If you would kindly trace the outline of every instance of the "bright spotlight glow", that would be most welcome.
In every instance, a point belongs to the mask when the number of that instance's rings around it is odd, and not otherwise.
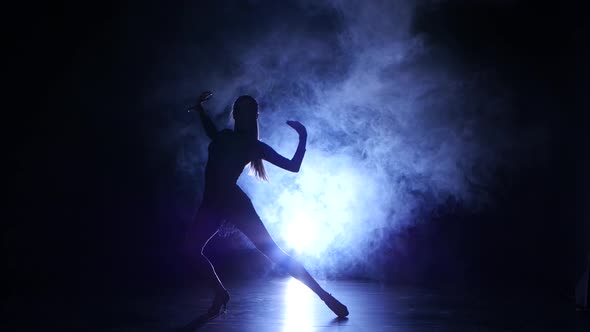
[[[282,332],[305,332],[313,330],[314,312],[314,306],[315,294],[299,281],[291,277],[287,282],[285,294],[285,306],[286,310],[285,317],[285,326]]]
[[[316,237],[318,232],[313,221],[305,213],[297,213],[287,226],[286,239],[287,245],[291,248],[298,252],[304,251],[306,249],[312,244]]]
[[[298,141],[298,134],[284,123],[287,119],[299,120],[306,126],[308,134],[305,157],[298,173],[289,172],[264,161],[271,182],[264,185],[251,176],[240,176],[238,183],[252,200],[258,214],[271,235],[281,246],[297,253],[296,257],[312,272],[349,275],[352,271],[380,279],[383,264],[372,263],[392,261],[390,245],[403,246],[403,241],[393,244],[394,235],[414,224],[428,222],[436,208],[446,206],[450,197],[462,207],[476,208],[489,202],[473,190],[473,184],[484,186],[495,179],[493,170],[509,166],[506,162],[514,152],[543,142],[543,131],[518,132],[524,139],[515,150],[509,121],[490,122],[489,118],[508,119],[513,107],[509,93],[488,87],[496,74],[474,73],[437,54],[442,50],[425,35],[414,32],[412,14],[422,1],[315,1],[298,9],[324,12],[328,21],[335,19],[336,25],[320,22],[323,33],[317,34],[314,29],[273,29],[262,31],[255,46],[245,43],[218,65],[229,64],[232,70],[219,70],[213,66],[199,69],[199,80],[208,81],[218,93],[207,106],[213,119],[229,118],[228,109],[237,96],[249,92],[261,102],[260,139],[287,158],[293,157]],[[178,169],[194,190],[204,185],[201,177],[207,156],[207,140],[199,123],[170,115],[158,131],[162,136],[157,145],[167,151],[178,151]],[[176,84],[157,85],[145,98],[163,110],[178,104],[178,95],[190,90],[191,80],[179,79]],[[192,206],[183,218],[190,218]],[[295,217],[301,210],[306,215]]]

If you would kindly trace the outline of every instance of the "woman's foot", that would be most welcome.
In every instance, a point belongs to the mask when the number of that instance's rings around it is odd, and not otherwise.
[[[326,294],[322,299],[324,302],[338,317],[343,318],[349,315],[349,312],[346,306],[340,302],[330,294],[326,292],[327,296]]]
[[[229,293],[225,290],[221,290],[221,291],[216,292],[216,294],[212,304],[207,313],[210,317],[216,316],[220,314],[225,312],[227,308],[227,304],[230,298],[230,297]]]

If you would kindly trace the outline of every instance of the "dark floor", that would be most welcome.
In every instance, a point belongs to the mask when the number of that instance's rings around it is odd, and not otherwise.
[[[295,331],[518,331],[590,331],[588,323],[589,313],[577,312],[567,297],[549,299],[529,294],[517,294],[511,291],[509,295],[488,291],[435,291],[422,288],[393,287],[371,282],[341,281],[325,281],[321,283],[324,287],[348,306],[351,315],[345,320],[337,320],[332,312],[310,291],[294,279],[275,279],[265,281],[227,282],[226,285],[232,296],[227,313],[205,323],[198,320],[199,315],[207,310],[211,300],[208,293],[196,287],[180,289],[154,289],[150,294],[110,296],[108,305],[104,305],[105,299],[97,295],[95,305],[80,305],[88,308],[77,307],[74,303],[68,303],[46,299],[32,303],[39,311],[19,316],[18,323],[14,321],[18,304],[10,305],[4,302],[4,314],[12,315],[13,320],[3,318],[2,331],[23,330],[136,331]],[[25,300],[13,299],[13,303]]]

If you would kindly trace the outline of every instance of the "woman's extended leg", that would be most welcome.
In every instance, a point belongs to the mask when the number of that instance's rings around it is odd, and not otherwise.
[[[340,317],[344,317],[348,315],[348,309],[325,291],[300,263],[282,250],[271,237],[267,230],[248,199],[245,209],[240,209],[241,213],[235,216],[230,220],[242,233],[248,237],[259,251],[272,261],[286,269],[289,274],[300,281],[308,287],[322,299],[328,306],[333,311]]]
[[[218,313],[222,305],[225,306],[229,300],[229,295],[220,280],[215,270],[213,265],[203,252],[207,244],[217,233],[219,228],[216,219],[213,214],[209,213],[207,208],[201,206],[197,212],[188,232],[185,245],[188,253],[196,265],[197,271],[201,279],[205,281],[207,285],[215,292],[215,298],[209,311],[210,315]]]
[[[238,227],[242,233],[248,237],[258,250],[270,260],[282,267],[292,276],[306,285],[322,299],[327,293],[298,261],[283,251],[274,241],[259,218],[255,219],[251,219],[241,222],[233,223]]]

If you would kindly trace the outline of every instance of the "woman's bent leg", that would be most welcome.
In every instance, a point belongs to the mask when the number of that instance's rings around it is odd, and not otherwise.
[[[216,272],[213,265],[204,253],[204,249],[208,243],[218,232],[218,225],[217,221],[212,214],[208,212],[206,208],[200,207],[190,228],[186,238],[185,246],[188,253],[196,267],[197,272],[200,278],[206,282],[207,286],[214,290],[216,294],[225,292],[225,289]]]

